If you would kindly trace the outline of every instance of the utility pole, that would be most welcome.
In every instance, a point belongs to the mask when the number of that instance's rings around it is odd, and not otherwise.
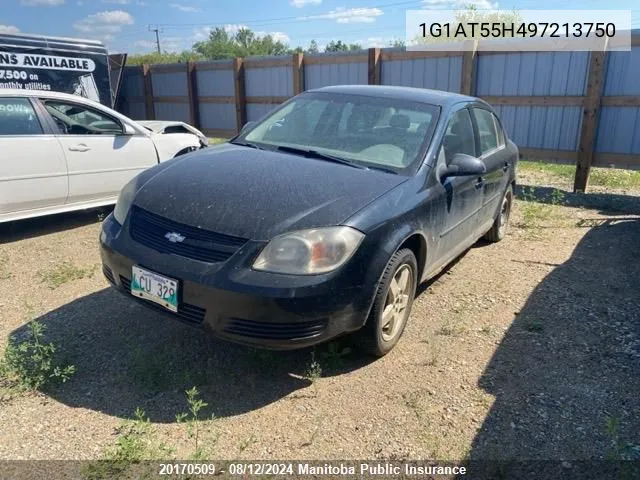
[[[156,40],[157,52],[160,53],[161,53],[160,41],[159,34],[160,29],[157,26],[153,27],[152,25],[149,25],[149,31],[155,32]]]

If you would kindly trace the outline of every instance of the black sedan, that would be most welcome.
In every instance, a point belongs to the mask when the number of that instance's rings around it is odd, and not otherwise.
[[[236,342],[272,349],[291,349],[313,345],[352,332],[364,349],[379,357],[392,349],[404,331],[418,284],[432,277],[483,236],[492,243],[503,239],[511,208],[518,152],[492,108],[480,99],[432,90],[376,86],[337,86],[308,91],[291,99],[257,123],[247,124],[240,134],[228,142],[163,163],[141,173],[123,189],[113,213],[103,222],[100,243],[104,274],[116,289],[189,324],[203,326],[215,335]]]

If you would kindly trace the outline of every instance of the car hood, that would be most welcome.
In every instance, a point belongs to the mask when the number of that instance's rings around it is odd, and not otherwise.
[[[217,232],[255,240],[266,240],[286,231],[339,224],[378,197],[403,182],[407,177],[371,170],[360,169],[316,159],[311,159],[286,153],[259,150],[226,144],[190,154],[181,159],[168,162],[146,181],[138,191],[133,202],[136,206],[181,223]]]

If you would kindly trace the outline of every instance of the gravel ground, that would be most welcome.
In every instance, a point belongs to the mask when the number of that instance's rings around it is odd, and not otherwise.
[[[392,353],[374,362],[355,351],[340,357],[323,345],[314,352],[323,374],[312,381],[305,376],[312,359],[312,350],[283,353],[262,352],[205,338],[200,332],[149,311],[111,290],[100,272],[97,245],[99,224],[95,211],[4,225],[0,231],[0,340],[22,332],[29,321],[36,318],[47,326],[47,338],[59,345],[64,356],[77,370],[68,382],[49,391],[18,394],[0,390],[0,459],[95,459],[116,443],[116,428],[139,407],[144,410],[159,441],[175,447],[178,459],[194,447],[174,415],[186,410],[184,390],[196,384],[207,405],[199,438],[209,458],[260,459],[315,459],[500,458],[573,460],[603,458],[613,445],[640,444],[640,312],[638,306],[640,267],[640,210],[635,192],[598,191],[590,197],[566,195],[563,205],[534,204],[543,211],[529,211],[531,202],[517,201],[509,235],[500,244],[477,244],[440,276],[421,288],[403,338]],[[52,276],[65,261],[84,274],[53,289]],[[534,191],[544,197],[554,180],[530,174],[522,182],[538,185]],[[607,419],[617,421],[615,433],[605,428]]]

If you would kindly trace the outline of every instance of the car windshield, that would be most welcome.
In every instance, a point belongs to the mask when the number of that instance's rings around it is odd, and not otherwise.
[[[322,159],[322,155],[335,157],[360,166],[383,169],[394,173],[408,174],[416,169],[423,157],[431,139],[439,114],[439,107],[433,105],[381,97],[321,92],[311,92],[294,98],[265,118],[250,130],[237,138],[237,142],[268,149],[286,148],[281,149],[290,153],[297,149],[301,155],[303,150],[314,154],[313,158]]]

